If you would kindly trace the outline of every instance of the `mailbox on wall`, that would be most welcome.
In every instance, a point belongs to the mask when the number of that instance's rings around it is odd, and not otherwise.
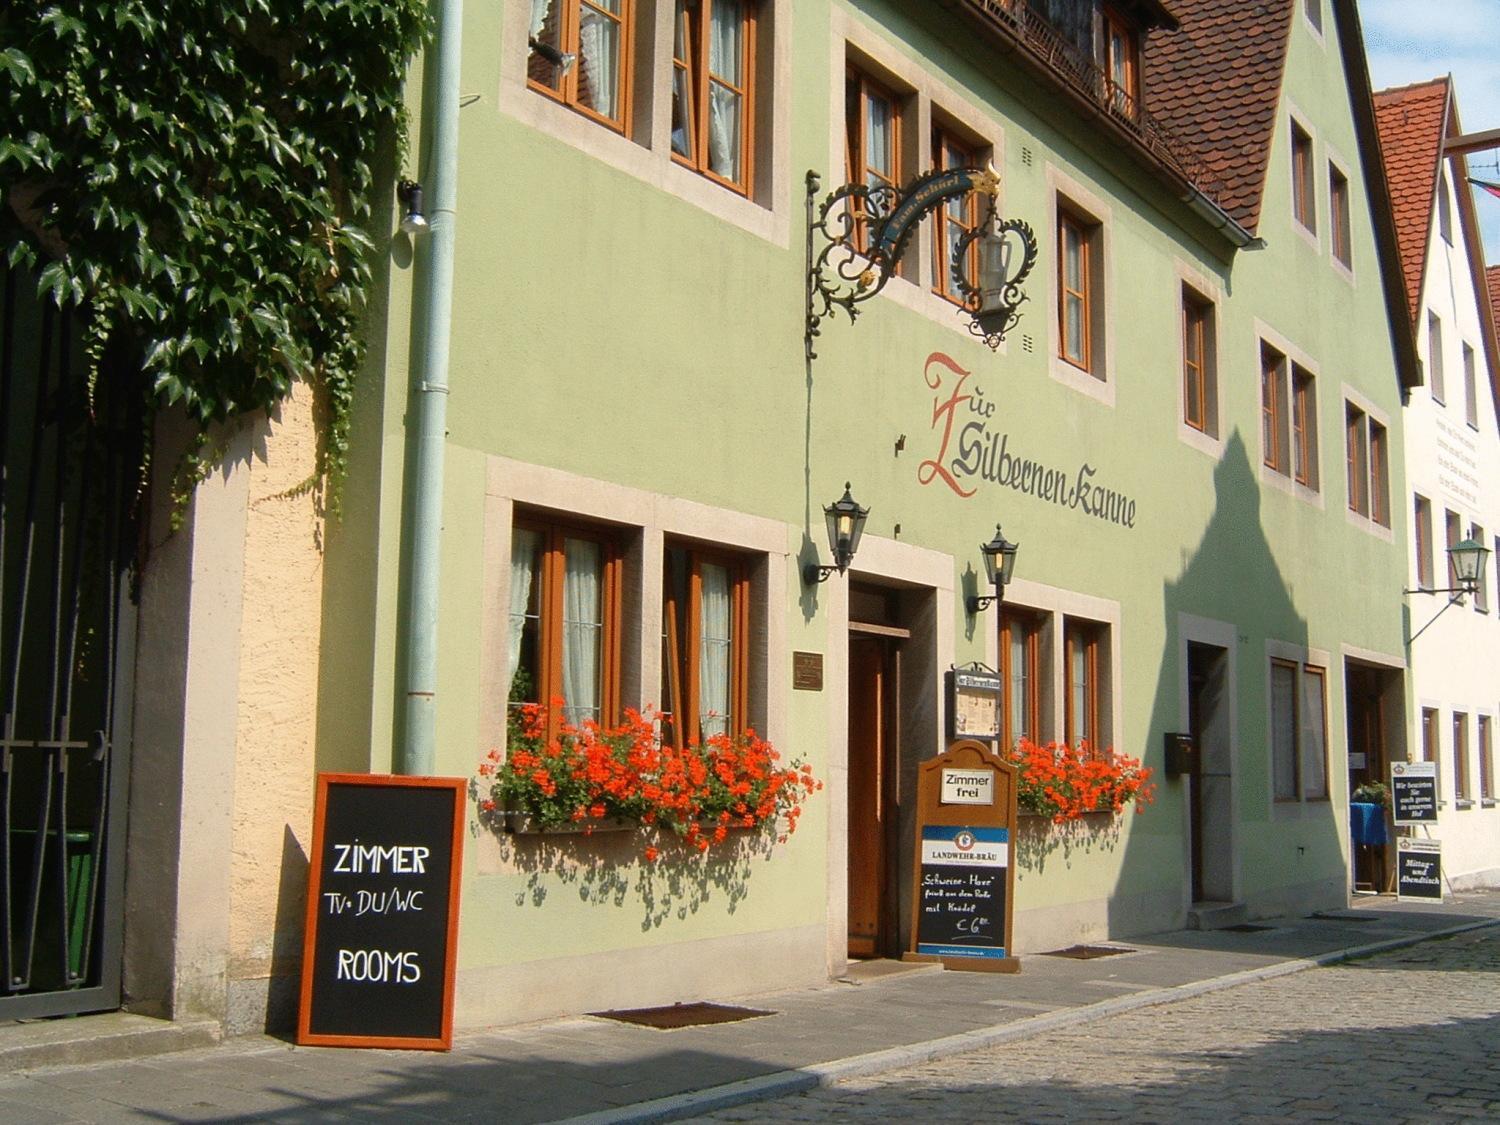
[[[1164,732],[1165,768],[1168,777],[1180,777],[1193,774],[1198,771],[1199,749],[1193,742],[1190,734],[1181,732]]]

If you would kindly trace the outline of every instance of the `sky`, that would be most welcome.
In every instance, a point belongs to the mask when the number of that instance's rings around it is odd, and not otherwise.
[[[1378,89],[1417,82],[1448,74],[1453,76],[1461,125],[1466,134],[1500,127],[1500,0],[1360,0],[1359,4],[1373,86]],[[1476,207],[1484,238],[1486,263],[1500,264],[1500,199],[1475,189]],[[1500,184],[1500,150],[1494,149],[1469,155],[1470,176]]]

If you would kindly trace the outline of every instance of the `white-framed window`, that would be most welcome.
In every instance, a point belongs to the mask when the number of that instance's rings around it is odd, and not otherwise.
[[[1427,320],[1428,332],[1428,371],[1431,396],[1441,404],[1446,398],[1444,368],[1442,329],[1440,318],[1436,314],[1429,311]]]
[[[1472,346],[1465,341],[1462,345],[1462,354],[1465,389],[1466,420],[1469,427],[1477,430],[1479,426],[1478,397],[1475,352]]]

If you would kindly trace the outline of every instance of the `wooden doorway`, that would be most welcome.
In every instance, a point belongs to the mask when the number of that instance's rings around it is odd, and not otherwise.
[[[900,696],[902,642],[910,636],[907,629],[881,623],[851,621],[849,636],[848,749],[848,956],[857,959],[898,954],[897,851],[899,842],[898,771],[900,736]]]
[[[1401,691],[1401,675],[1393,670],[1349,662],[1346,667],[1346,708],[1349,793],[1368,782],[1386,782],[1390,760],[1405,757],[1404,749],[1390,745],[1390,732],[1402,728],[1392,720],[1387,708],[1394,702],[1389,693]],[[1389,890],[1394,859],[1388,824],[1386,846],[1351,843],[1351,880],[1353,887],[1380,892]]]
[[[1234,865],[1231,832],[1233,824],[1231,726],[1229,712],[1228,653],[1224,648],[1202,643],[1188,644],[1189,715],[1190,735],[1198,753],[1194,771],[1190,776],[1191,860],[1192,899],[1195,903],[1234,901]]]

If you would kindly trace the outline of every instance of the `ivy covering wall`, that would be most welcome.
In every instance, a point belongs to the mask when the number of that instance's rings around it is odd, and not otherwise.
[[[178,404],[203,425],[280,403],[298,377],[310,380],[328,406],[321,467],[337,475],[344,463],[353,383],[365,353],[361,319],[371,278],[371,202],[377,189],[370,161],[381,139],[404,138],[403,86],[408,63],[428,24],[424,0],[71,0],[3,5],[0,19],[0,247],[10,264],[35,270],[46,298],[88,309],[91,378],[106,346],[125,346],[138,357],[151,407]]]

